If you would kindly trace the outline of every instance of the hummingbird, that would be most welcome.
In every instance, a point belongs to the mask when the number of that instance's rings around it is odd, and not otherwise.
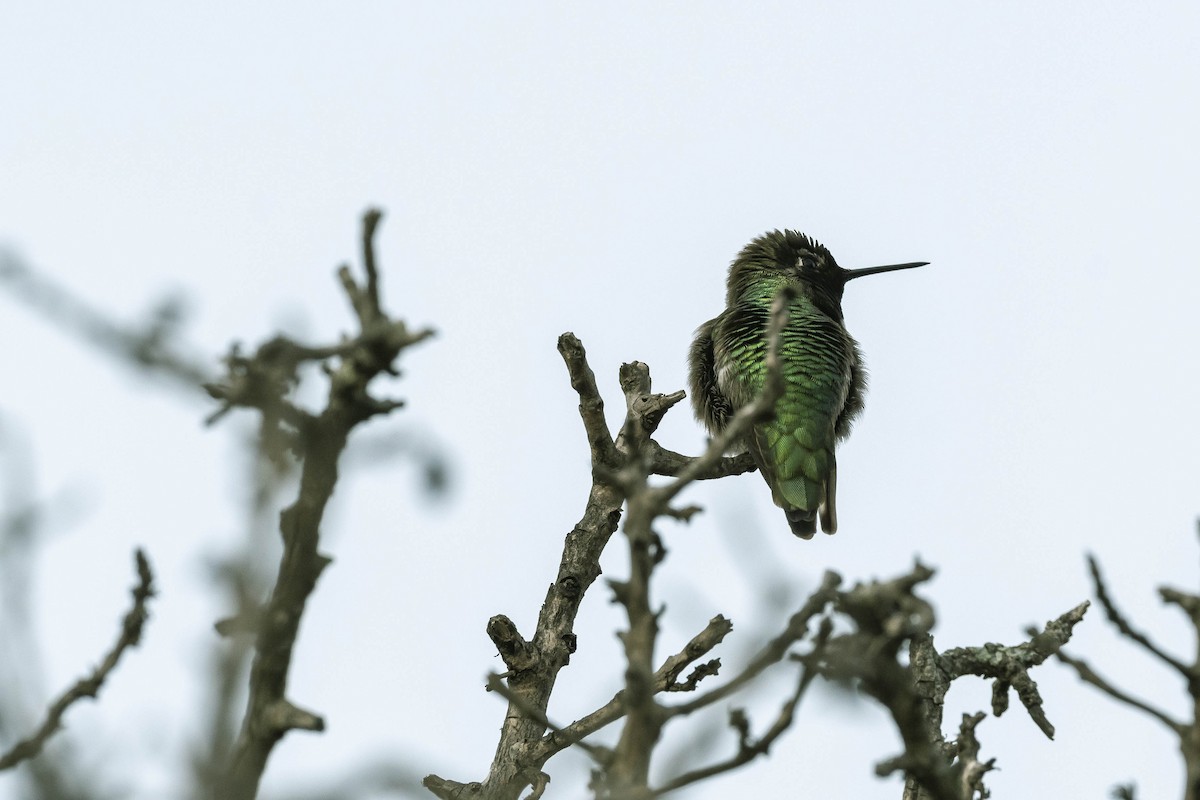
[[[779,356],[785,388],[771,420],[754,426],[743,442],[769,487],[775,504],[784,510],[792,533],[806,540],[815,534],[818,517],[824,534],[837,532],[835,444],[848,436],[854,419],[863,411],[866,376],[859,345],[845,328],[841,303],[846,282],[863,276],[923,266],[930,262],[913,262],[848,270],[841,268],[824,245],[794,230],[772,230],[754,239],[741,250],[728,269],[726,310],[697,329],[689,357],[691,399],[697,417],[714,437],[720,433],[739,409],[753,401],[762,391],[766,377],[767,325],[773,300],[782,289],[792,289],[787,321],[779,336]]]

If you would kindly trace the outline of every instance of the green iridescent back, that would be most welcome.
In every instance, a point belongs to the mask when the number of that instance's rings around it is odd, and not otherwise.
[[[820,506],[826,502],[826,485],[835,467],[834,450],[840,427],[848,428],[849,422],[841,419],[852,389],[857,358],[856,345],[839,323],[825,314],[807,297],[801,294],[789,306],[789,321],[780,335],[780,358],[786,388],[773,421],[756,427],[747,445],[772,489],[776,504],[803,512],[800,516],[814,522]],[[714,322],[713,335],[717,384],[735,409],[753,400],[761,391],[766,375],[766,324],[772,300],[786,278],[763,283],[761,290],[731,307]]]

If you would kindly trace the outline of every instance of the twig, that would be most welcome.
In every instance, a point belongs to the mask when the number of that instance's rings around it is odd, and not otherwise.
[[[1189,665],[1163,651],[1151,642],[1149,638],[1135,629],[1113,603],[1095,557],[1088,555],[1088,563],[1097,597],[1104,608],[1109,619],[1123,636],[1133,641],[1184,677],[1191,700],[1192,713],[1187,721],[1176,719],[1164,711],[1118,687],[1100,675],[1085,661],[1060,651],[1057,655],[1059,660],[1073,669],[1082,681],[1095,687],[1118,702],[1138,710],[1159,721],[1177,736],[1185,770],[1185,800],[1200,800],[1200,653],[1193,664]],[[1200,642],[1200,596],[1167,587],[1160,587],[1158,591],[1164,602],[1178,606],[1187,614]],[[1128,793],[1133,794],[1131,784]],[[1123,793],[1126,787],[1118,787]]]
[[[0,770],[10,769],[18,764],[39,754],[48,739],[60,728],[63,716],[72,705],[83,698],[95,698],[110,674],[115,668],[126,650],[139,644],[148,614],[146,606],[150,598],[154,596],[153,576],[148,560],[140,548],[135,551],[135,560],[138,582],[132,590],[133,604],[123,619],[119,637],[96,668],[87,676],[79,680],[52,703],[40,728],[31,736],[17,743],[0,757]]]
[[[671,477],[678,476],[695,461],[695,457],[685,456],[665,448],[652,439],[649,444],[652,474]],[[723,457],[709,470],[696,475],[696,480],[709,480],[751,472],[757,469],[750,454],[746,452],[733,456]]]
[[[671,717],[687,715],[728,697],[741,689],[769,667],[783,660],[790,647],[807,635],[808,625],[812,619],[823,612],[827,605],[835,600],[841,577],[832,571],[826,571],[819,587],[790,618],[784,630],[765,645],[747,664],[740,672],[723,685],[716,687],[688,702],[668,708],[666,712]]]
[[[983,786],[982,781],[984,775],[995,768],[995,758],[980,762],[979,757],[981,746],[976,733],[977,726],[987,716],[982,711],[975,714],[963,714],[956,746],[957,763],[953,766],[958,776],[960,797],[967,799],[975,797],[978,791],[982,797],[988,796],[982,793]]]
[[[1115,605],[1106,586],[1097,559],[1091,554],[1087,554],[1087,560],[1097,599],[1104,609],[1108,619],[1121,633],[1176,670],[1189,680],[1194,677],[1194,670],[1182,661],[1165,652],[1151,641],[1148,636],[1135,629]]]
[[[695,689],[700,680],[716,673],[720,663],[718,658],[698,666],[684,683],[678,683],[677,679],[687,665],[693,663],[718,645],[732,629],[732,624],[722,616],[717,616],[679,652],[667,658],[655,673],[654,684],[656,692],[678,691],[690,691]],[[531,751],[531,760],[537,763],[543,763],[552,755],[596,732],[624,715],[623,692],[618,692],[611,700],[601,707],[560,730],[551,730]]]
[[[28,306],[77,336],[80,341],[108,352],[129,363],[146,370],[163,374],[190,390],[200,389],[211,378],[208,369],[185,353],[175,340],[182,315],[179,301],[168,298],[151,309],[150,319],[139,326],[118,323],[48,277],[28,268],[8,252],[0,251],[0,284],[5,285]]]
[[[819,654],[827,641],[832,630],[831,622],[826,617],[814,643],[812,652],[804,658],[794,693],[785,701],[772,724],[764,734],[755,741],[749,734],[749,722],[740,708],[731,712],[731,726],[739,732],[739,748],[736,754],[725,760],[680,775],[653,791],[653,796],[659,796],[691,784],[740,767],[760,756],[766,755],[774,743],[793,723],[797,706],[818,672],[806,663]]]
[[[366,288],[358,286],[344,266],[338,276],[357,313],[361,330],[356,338],[330,347],[305,347],[279,336],[262,346],[253,359],[229,358],[230,378],[209,390],[229,407],[246,406],[260,410],[264,420],[264,445],[275,425],[290,425],[293,431],[279,430],[280,437],[290,433],[303,459],[298,498],[279,516],[284,548],[276,582],[259,619],[247,709],[227,774],[218,783],[216,795],[233,800],[253,800],[272,749],[289,730],[322,731],[323,719],[286,698],[287,683],[301,618],[319,576],[332,559],[319,552],[321,520],[338,478],[338,462],[352,428],[376,415],[384,414],[400,405],[398,401],[376,399],[368,394],[367,386],[378,373],[395,373],[394,361],[403,350],[433,334],[428,330],[410,332],[402,321],[391,319],[380,310],[372,238],[382,214],[370,209],[363,219],[364,260],[368,263]],[[325,364],[330,386],[325,408],[316,416],[295,408],[286,397],[298,380],[297,367],[303,361],[323,361],[336,356],[337,364]]]
[[[493,673],[488,675],[487,688],[488,692],[494,692],[507,700],[521,713],[537,722],[544,728],[549,731],[548,736],[567,736],[564,728],[553,723],[542,710],[535,707],[528,703],[525,698],[509,689],[503,680],[503,676]],[[607,748],[595,746],[576,739],[572,744],[576,745],[600,764],[606,764],[611,757],[611,752]]]
[[[593,481],[582,518],[566,536],[556,578],[547,591],[533,636],[526,639],[514,627],[502,633],[515,643],[518,637],[523,644],[512,651],[521,653],[520,669],[509,674],[506,689],[517,699],[510,699],[501,729],[499,742],[486,780],[479,782],[460,782],[429,774],[423,781],[424,786],[440,798],[473,797],[514,800],[524,787],[531,785],[545,760],[559,749],[541,744],[546,729],[543,720],[558,673],[568,662],[577,645],[574,624],[582,599],[600,574],[599,558],[612,535],[617,529],[625,496],[619,487],[605,477],[617,469],[620,458],[604,417],[603,404],[582,343],[570,332],[559,337],[558,347],[573,387],[579,396],[579,411],[591,452]]]
[[[614,468],[616,464],[616,451],[604,415],[604,403],[597,386],[594,373],[586,361],[586,353],[581,342],[573,333],[567,332],[558,337],[558,350],[568,370],[571,386],[579,396],[579,411],[591,451],[593,468]]]
[[[619,635],[624,646],[626,663],[623,699],[626,719],[614,751],[613,762],[603,777],[604,790],[618,797],[644,797],[649,790],[647,784],[652,754],[669,713],[655,701],[652,659],[658,632],[657,614],[650,603],[650,578],[663,556],[662,544],[652,526],[658,516],[673,514],[669,503],[682,489],[716,466],[726,450],[742,437],[750,425],[772,415],[784,388],[779,356],[779,337],[788,317],[787,304],[794,294],[786,288],[775,298],[767,326],[767,375],[759,397],[736,414],[732,422],[709,446],[705,453],[686,467],[666,486],[654,489],[646,483],[652,469],[644,454],[648,451],[649,433],[657,424],[663,408],[681,399],[681,393],[667,396],[650,396],[648,367],[635,363],[622,366],[621,383],[630,412],[616,447],[631,454],[622,484],[628,498],[628,511],[623,530],[629,548],[630,574],[625,582],[610,581],[618,602],[625,607],[629,627]],[[634,412],[649,407],[654,411],[638,415]],[[638,416],[650,421],[638,427]]]
[[[532,785],[546,759],[622,716],[626,721],[609,765],[598,778],[597,790],[622,795],[634,791],[645,795],[650,752],[669,713],[654,701],[655,695],[668,690],[694,690],[701,679],[716,672],[718,660],[699,665],[682,684],[677,679],[685,664],[696,660],[725,635],[727,623],[694,651],[654,671],[651,661],[657,632],[656,612],[650,606],[649,576],[666,551],[651,524],[658,516],[689,517],[696,508],[672,508],[669,501],[692,480],[746,471],[749,460],[722,456],[732,441],[714,440],[702,456],[691,460],[660,448],[651,437],[665,412],[682,399],[683,393],[652,394],[648,367],[638,362],[623,365],[619,376],[628,412],[615,440],[604,418],[604,405],[580,341],[569,332],[559,338],[559,349],[579,400],[579,411],[589,445],[593,482],[583,520],[566,537],[558,577],[547,594],[533,637],[522,637],[506,616],[494,616],[488,631],[505,659],[509,706],[489,774],[482,782],[457,782],[430,774],[423,784],[441,798],[477,797],[492,800],[513,800],[525,786]],[[583,596],[600,573],[598,559],[618,523],[623,503],[629,501],[624,528],[631,555],[632,572],[628,581],[609,582],[618,601],[626,606],[630,627],[623,634],[627,663],[625,688],[603,707],[564,728],[549,730],[545,713],[558,671],[565,665],[575,646],[574,619]],[[778,359],[778,337],[786,316],[786,293],[774,305],[769,331],[768,378],[760,401],[747,407],[740,421],[725,430],[731,436],[773,413],[775,400],[783,391]],[[651,473],[676,476],[668,488],[651,488],[646,482]]]
[[[859,681],[863,689],[887,708],[903,741],[904,752],[877,765],[876,774],[884,775],[903,769],[909,782],[919,783],[934,800],[961,800],[950,764],[942,750],[942,738],[938,725],[942,705],[922,703],[917,689],[921,678],[914,674],[914,666],[900,664],[899,653],[903,644],[926,637],[934,622],[932,607],[914,593],[914,588],[932,577],[934,571],[918,562],[911,571],[888,582],[859,583],[848,591],[838,593],[833,607],[853,620],[857,630],[834,638],[827,646],[821,666],[824,674],[834,679]]]
[[[687,666],[712,650],[732,629],[732,623],[720,614],[711,619],[705,629],[690,640],[681,651],[667,658],[655,673],[655,686],[662,687],[659,691],[678,692],[693,692],[702,678],[716,673],[720,663],[719,658],[697,667],[684,683],[677,682],[678,677]]]
[[[939,658],[939,665],[951,681],[963,675],[973,675],[994,679],[993,696],[993,713],[998,717],[1008,708],[1008,688],[1014,688],[1030,716],[1047,738],[1053,739],[1054,729],[1042,710],[1042,701],[1036,686],[1028,671],[1059,651],[1071,636],[1074,626],[1082,620],[1090,603],[1085,601],[1054,620],[1048,622],[1041,631],[1031,628],[1026,631],[1031,638],[1029,642],[1011,646],[988,644],[981,647],[956,648],[943,652]]]
[[[1152,705],[1131,695],[1117,687],[1095,671],[1086,661],[1074,657],[1061,650],[1056,654],[1058,660],[1073,669],[1084,682],[1090,684],[1116,700],[1139,710],[1157,719],[1177,735],[1182,736],[1187,732],[1188,727]]]

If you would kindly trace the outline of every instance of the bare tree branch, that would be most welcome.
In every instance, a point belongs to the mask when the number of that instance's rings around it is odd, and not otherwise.
[[[40,728],[31,736],[19,742],[0,756],[0,770],[7,770],[26,760],[38,755],[47,741],[61,726],[61,720],[70,707],[83,698],[95,698],[127,649],[138,645],[148,616],[147,603],[154,594],[153,575],[148,561],[143,551],[139,549],[134,552],[138,583],[132,590],[133,604],[123,619],[119,637],[96,668],[87,676],[79,680],[52,703]]]
[[[1089,554],[1088,563],[1096,594],[1108,617],[1120,634],[1152,654],[1174,671],[1182,676],[1191,699],[1191,710],[1186,721],[1173,718],[1170,714],[1122,689],[1097,673],[1086,661],[1061,651],[1057,653],[1058,659],[1073,669],[1083,682],[1091,685],[1118,702],[1135,709],[1159,721],[1177,736],[1185,770],[1185,800],[1200,800],[1200,596],[1168,587],[1160,587],[1158,591],[1164,602],[1177,606],[1187,614],[1196,634],[1198,650],[1194,662],[1189,665],[1163,651],[1150,641],[1148,637],[1134,628],[1113,602],[1095,558]],[[1115,788],[1114,795],[1132,796],[1133,784]],[[1196,529],[1200,533],[1200,520]]]
[[[748,719],[742,709],[731,710],[730,725],[739,733],[738,752],[726,760],[684,773],[654,790],[654,795],[658,796],[742,766],[756,758],[768,754],[772,745],[794,722],[796,708],[817,673],[808,663],[814,656],[822,651],[832,631],[832,625],[829,619],[825,618],[809,656],[801,659],[803,663],[794,692],[783,704],[774,721],[765,733],[756,740],[750,735]]]
[[[195,358],[186,354],[183,345],[177,341],[183,309],[178,299],[168,298],[150,310],[149,319],[140,325],[123,325],[112,321],[109,317],[49,278],[27,267],[10,253],[0,250],[0,282],[27,305],[63,328],[76,334],[79,340],[104,350],[144,369],[165,375],[189,390],[198,390],[211,379],[208,369]]]
[[[1135,629],[1125,616],[1116,606],[1107,588],[1097,560],[1092,554],[1087,554],[1087,561],[1096,596],[1104,610],[1109,621],[1125,636],[1139,645],[1190,680],[1195,676],[1194,669],[1155,645],[1145,634]]]
[[[1008,688],[1014,688],[1033,721],[1048,738],[1053,738],[1054,728],[1042,711],[1042,702],[1035,683],[1028,673],[1031,667],[1039,665],[1056,653],[1068,640],[1075,625],[1081,621],[1090,604],[1085,601],[1054,620],[1049,621],[1041,632],[1033,628],[1028,629],[1029,642],[1011,646],[988,644],[981,647],[957,648],[945,651],[939,655],[939,666],[952,680],[965,674],[994,679],[993,712],[998,718],[1008,707]]]
[[[975,714],[963,714],[957,741],[957,763],[954,768],[958,771],[960,797],[967,798],[974,797],[977,793],[982,797],[987,797],[982,782],[983,775],[994,768],[995,759],[990,759],[985,762],[979,760],[980,743],[976,734],[977,725],[987,716],[982,711]]]
[[[900,648],[907,642],[927,635],[934,623],[932,607],[913,593],[914,588],[932,577],[933,571],[918,562],[910,572],[888,582],[859,583],[848,591],[836,593],[835,609],[851,618],[856,627],[856,631],[833,638],[824,650],[821,663],[823,673],[834,679],[858,681],[864,690],[886,707],[891,714],[904,745],[904,753],[879,764],[875,771],[882,776],[901,769],[935,800],[962,800],[949,761],[943,752],[942,737],[939,728],[941,706],[937,704],[937,719],[931,719],[929,706],[921,702],[916,690],[919,680],[912,668],[899,661]]]
[[[294,465],[289,462],[280,470],[280,461],[271,458],[258,441],[246,442],[250,472],[246,482],[254,487],[247,510],[246,530],[236,551],[212,560],[210,571],[214,588],[226,598],[226,603],[234,609],[233,616],[219,621],[214,626],[223,639],[211,642],[208,695],[204,702],[204,737],[194,745],[191,763],[194,779],[193,797],[197,800],[212,798],[224,781],[241,718],[242,688],[245,684],[254,650],[254,635],[262,624],[263,600],[270,588],[273,576],[268,569],[274,550],[279,502],[295,475]]]
[[[658,613],[651,606],[649,579],[664,555],[663,543],[652,528],[656,517],[674,514],[669,504],[682,489],[717,466],[726,451],[742,439],[751,425],[774,414],[775,404],[784,391],[779,355],[779,335],[787,320],[792,291],[785,289],[774,299],[767,325],[767,373],[760,396],[736,414],[725,430],[711,442],[705,453],[683,469],[668,485],[659,488],[649,487],[650,465],[644,454],[648,452],[649,437],[665,410],[684,396],[680,393],[666,396],[650,395],[649,369],[637,363],[623,366],[621,381],[629,411],[617,448],[632,454],[622,476],[628,503],[623,529],[629,549],[630,571],[628,581],[609,581],[618,602],[626,608],[628,628],[619,634],[626,655],[624,702],[626,718],[610,766],[603,776],[603,792],[619,798],[650,797],[648,782],[651,757],[669,713],[655,701],[653,655],[658,633]]]
[[[721,686],[715,687],[689,702],[668,708],[666,713],[671,717],[686,715],[724,699],[743,688],[770,666],[783,660],[789,649],[807,635],[809,623],[837,598],[836,590],[843,579],[833,571],[826,571],[820,586],[790,618],[785,629],[762,648],[737,675]]]
[[[572,333],[568,332],[559,336],[558,349],[568,370],[571,385],[580,397],[579,410],[591,451],[593,468],[613,468],[616,463],[616,454],[604,414],[604,403],[597,386],[594,373],[588,364],[582,342]]]
[[[693,663],[716,647],[732,629],[732,624],[722,616],[716,617],[680,651],[667,658],[654,675],[655,692],[692,691],[704,677],[715,674],[720,664],[720,659],[715,659],[697,667],[685,682],[678,684],[677,679],[687,665]],[[581,740],[624,716],[623,692],[618,692],[608,703],[560,730],[551,730],[531,752],[531,758],[538,763],[542,763],[552,755]]]
[[[591,452],[593,481],[582,518],[566,536],[556,579],[549,587],[533,636],[525,640],[510,622],[511,632],[492,623],[488,634],[501,637],[498,647],[510,638],[521,657],[507,678],[509,701],[493,762],[483,782],[460,782],[429,774],[422,783],[439,798],[475,797],[514,800],[525,786],[533,785],[546,759],[558,749],[538,747],[546,730],[544,717],[559,671],[567,664],[576,647],[574,623],[582,598],[600,574],[599,558],[619,522],[625,494],[607,478],[616,470],[620,457],[604,418],[603,403],[582,344],[573,334],[563,333],[557,345],[579,400],[579,411]],[[517,636],[523,644],[515,644]]]
[[[619,376],[626,403],[625,421],[614,439],[606,424],[602,399],[580,343],[569,333],[560,337],[559,347],[575,390],[591,454],[592,486],[584,518],[566,538],[558,578],[548,593],[534,633],[527,639],[505,615],[494,615],[486,628],[508,671],[489,677],[488,688],[509,702],[491,770],[482,782],[458,782],[430,774],[423,784],[440,798],[514,800],[527,785],[539,797],[549,781],[542,769],[548,758],[618,720],[624,720],[615,748],[582,745],[596,762],[591,789],[601,800],[645,800],[743,765],[763,753],[792,725],[798,703],[816,674],[858,681],[890,710],[905,743],[905,753],[879,766],[882,771],[905,770],[913,788],[905,797],[962,800],[986,793],[981,780],[994,763],[980,760],[976,728],[982,715],[965,717],[956,744],[946,744],[940,730],[944,693],[953,677],[975,673],[995,679],[995,713],[1007,708],[1007,689],[1014,688],[1036,722],[1051,733],[1028,669],[1042,662],[1065,641],[1087,604],[1050,623],[1029,642],[1008,649],[995,645],[952,651],[946,660],[932,648],[933,609],[913,591],[934,572],[920,564],[892,581],[859,585],[839,592],[840,577],[831,571],[778,635],[729,681],[701,692],[699,681],[718,672],[720,659],[699,663],[685,681],[678,680],[685,668],[712,650],[731,629],[727,620],[719,616],[681,652],[652,667],[660,614],[651,598],[651,577],[667,551],[653,525],[662,517],[686,520],[699,509],[673,507],[672,500],[692,481],[744,472],[743,460],[723,456],[751,426],[770,416],[782,388],[778,362],[778,333],[786,318],[786,294],[774,303],[769,328],[768,376],[761,397],[741,410],[702,455],[691,459],[661,448],[652,437],[664,414],[682,399],[683,393],[653,394],[648,366],[637,361],[622,365]],[[795,688],[764,733],[755,738],[744,712],[733,711],[730,722],[739,736],[734,756],[689,771],[654,789],[647,782],[653,754],[666,724],[725,699],[787,656],[790,648],[808,636],[810,622],[831,606],[856,624],[854,633],[833,637],[828,617],[806,655]],[[619,633],[625,652],[625,686],[608,703],[564,727],[553,723],[546,712],[557,674],[575,648],[574,618],[583,594],[599,574],[598,558],[620,519],[622,504],[626,509],[623,527],[631,564],[627,580],[609,580],[616,601],[625,608],[629,627]],[[679,705],[662,704],[658,696],[667,691],[698,692]],[[898,659],[901,646],[913,645],[912,668]],[[932,669],[944,685],[918,688]],[[657,474],[675,478],[663,486],[651,485],[648,478]]]
[[[677,476],[694,461],[694,457],[685,456],[662,447],[657,441],[651,440],[649,446],[653,474],[672,477]],[[695,480],[709,480],[751,472],[757,469],[752,457],[747,451],[734,456],[723,457],[710,469],[697,475]]]
[[[424,785],[442,798],[475,796],[508,800],[516,796],[549,756],[622,715],[627,719],[606,779],[612,792],[625,793],[623,786],[637,784],[645,792],[648,757],[639,743],[655,739],[664,714],[652,697],[677,681],[675,672],[667,683],[650,663],[658,627],[649,603],[648,576],[664,553],[661,540],[651,529],[652,519],[664,515],[687,519],[696,508],[672,509],[669,500],[693,479],[741,471],[740,461],[722,457],[733,441],[714,441],[700,458],[687,460],[658,448],[650,438],[665,412],[682,399],[684,393],[652,394],[648,367],[636,362],[621,367],[620,380],[628,411],[618,436],[613,438],[604,419],[603,403],[581,344],[572,334],[563,334],[558,345],[580,401],[579,407],[592,457],[593,484],[583,519],[566,539],[558,578],[549,591],[533,637],[523,638],[506,617],[494,616],[488,631],[506,659],[508,688],[518,699],[511,699],[492,767],[485,781],[465,783],[428,775]],[[609,704],[566,728],[546,735],[545,711],[556,675],[574,650],[573,620],[582,596],[599,574],[598,557],[616,527],[625,499],[630,500],[625,529],[635,564],[629,581],[610,583],[617,600],[629,608],[630,629],[623,633],[629,663],[626,686]],[[733,427],[733,436],[774,409],[769,393]],[[669,490],[648,487],[647,480],[657,466],[678,476]],[[786,311],[783,297],[773,312],[771,333],[774,351]],[[684,683],[692,686],[717,667],[709,662]],[[781,392],[780,377],[768,378],[768,391]],[[771,373],[778,373],[778,356],[773,353]]]
[[[1094,686],[1117,701],[1137,709],[1159,720],[1174,733],[1181,736],[1187,732],[1187,726],[1172,718],[1168,714],[1120,689],[1096,672],[1087,662],[1061,651],[1056,654],[1058,660],[1075,670],[1081,680]]]
[[[913,593],[916,586],[932,577],[933,571],[917,562],[912,571],[891,581],[856,585],[851,591],[837,592],[834,609],[854,620],[856,631],[833,638],[819,655],[823,672],[831,678],[856,681],[889,710],[904,743],[904,752],[877,765],[880,776],[902,770],[906,775],[904,800],[969,800],[977,795],[986,796],[981,777],[994,766],[992,761],[979,762],[975,729],[982,716],[964,718],[957,744],[948,746],[941,731],[945,696],[953,679],[970,674],[994,678],[993,711],[998,716],[1007,708],[1007,689],[1014,687],[1036,723],[1049,735],[1054,732],[1041,710],[1041,700],[1027,669],[1044,661],[1066,641],[1088,606],[1084,603],[1048,623],[1043,631],[1030,630],[1031,641],[1009,647],[992,644],[937,653],[930,632],[934,624],[933,607]],[[900,647],[907,641],[909,648],[909,664],[899,661]]]
[[[338,462],[352,429],[372,417],[400,407],[399,401],[374,399],[368,392],[368,383],[380,373],[395,372],[393,364],[402,351],[432,335],[431,330],[410,331],[402,321],[390,318],[380,310],[371,239],[381,216],[373,209],[364,215],[364,248],[368,275],[365,289],[356,284],[345,267],[338,271],[341,283],[358,315],[360,332],[354,339],[327,347],[307,347],[278,336],[260,347],[253,358],[243,358],[234,351],[227,360],[229,374],[225,381],[207,386],[210,394],[223,402],[223,411],[239,406],[257,409],[263,414],[263,443],[274,441],[280,446],[275,456],[282,458],[289,444],[303,459],[298,498],[279,517],[284,548],[276,583],[258,621],[247,710],[227,773],[218,785],[218,796],[235,800],[253,799],[273,746],[290,730],[323,731],[323,719],[286,698],[287,682],[301,617],[317,580],[331,559],[319,551],[321,520],[338,478]],[[330,386],[325,409],[314,415],[295,407],[287,397],[298,381],[297,369],[302,362],[336,360],[325,364]],[[247,620],[226,624],[226,629],[241,627]]]

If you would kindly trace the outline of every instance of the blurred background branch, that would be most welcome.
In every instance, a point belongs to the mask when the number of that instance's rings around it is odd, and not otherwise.
[[[1161,723],[1176,737],[1185,772],[1184,800],[1200,800],[1200,652],[1190,664],[1171,654],[1135,627],[1126,614],[1117,605],[1100,569],[1099,561],[1090,553],[1087,558],[1088,568],[1097,600],[1105,611],[1106,617],[1122,637],[1150,655],[1156,661],[1179,676],[1190,699],[1188,712],[1178,718],[1102,676],[1089,662],[1073,654],[1060,651],[1056,654],[1059,661],[1073,669],[1082,681],[1118,703],[1129,707]],[[1164,604],[1174,606],[1182,612],[1193,629],[1196,643],[1200,643],[1200,594],[1160,585],[1157,592]],[[1114,788],[1114,796],[1133,797],[1134,784]],[[1200,519],[1196,524],[1196,533],[1200,536]]]
[[[118,664],[126,649],[139,645],[144,625],[148,617],[147,602],[154,594],[152,573],[146,555],[140,549],[134,554],[138,583],[132,591],[133,604],[123,621],[119,637],[110,650],[105,654],[100,663],[87,677],[81,679],[61,694],[50,706],[44,720],[35,733],[11,746],[8,751],[0,754],[0,770],[7,770],[39,754],[51,736],[61,728],[64,715],[71,706],[85,698],[96,698],[105,681]]]
[[[54,326],[70,332],[81,340],[107,352],[118,361],[167,378],[185,390],[200,390],[213,377],[203,358],[196,356],[182,340],[182,327],[186,319],[186,304],[181,296],[167,296],[150,308],[140,323],[119,323],[46,274],[33,269],[7,249],[0,248],[0,284],[26,307],[41,314]]]

